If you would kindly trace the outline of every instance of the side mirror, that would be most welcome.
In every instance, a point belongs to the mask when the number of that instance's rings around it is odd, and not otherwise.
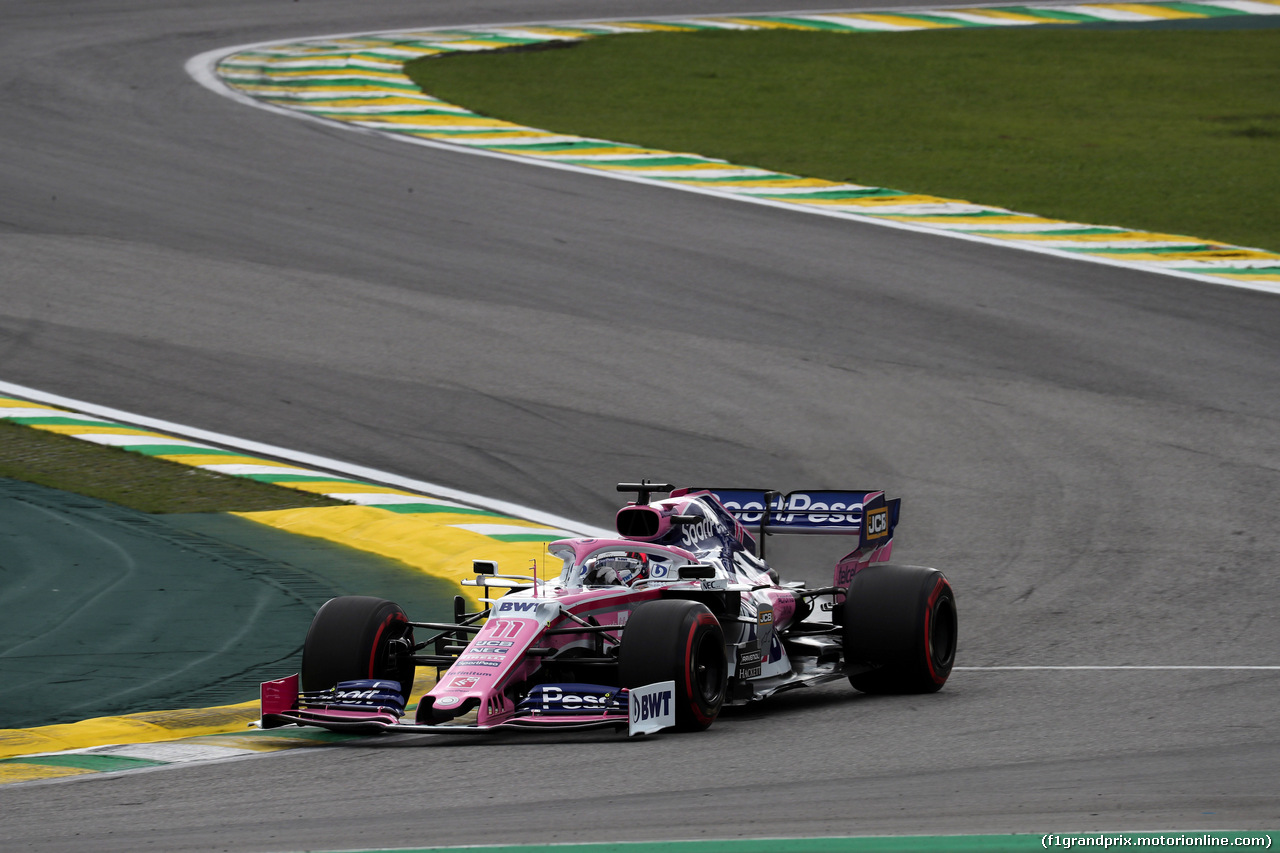
[[[477,575],[495,575],[497,572],[497,565],[495,561],[487,560],[473,560],[473,572]]]
[[[679,567],[678,572],[679,580],[707,579],[711,579],[715,577],[715,567],[708,564],[688,564]]]

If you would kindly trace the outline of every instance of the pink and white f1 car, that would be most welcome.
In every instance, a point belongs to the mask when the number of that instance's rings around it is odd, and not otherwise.
[[[723,706],[744,704],[792,688],[845,678],[860,692],[927,693],[941,689],[951,671],[958,634],[953,588],[937,569],[888,564],[901,502],[878,491],[779,492],[738,489],[682,489],[646,482],[618,486],[638,498],[616,513],[617,539],[560,539],[547,547],[564,565],[555,579],[497,573],[495,563],[476,560],[474,586],[483,587],[482,610],[470,613],[462,596],[455,597],[453,623],[413,622],[391,601],[361,596],[333,598],[318,610],[305,640],[301,674],[263,684],[261,726],[306,725],[341,731],[465,733],[512,729],[617,727],[635,734],[667,728],[698,730],[711,726]],[[809,589],[800,582],[781,583],[764,559],[765,536],[780,533],[831,533],[857,537],[857,547],[836,563],[831,586]],[[412,723],[404,717],[417,666],[437,668],[438,682],[420,698]]]

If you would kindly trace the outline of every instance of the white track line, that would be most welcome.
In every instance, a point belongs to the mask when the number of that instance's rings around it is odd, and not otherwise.
[[[513,503],[494,499],[362,466],[136,414],[74,399],[7,382],[0,381],[0,393],[62,407],[93,415],[212,443],[257,455],[267,456],[364,480],[424,493],[572,532],[576,535],[601,538],[613,537],[613,531],[595,527],[552,514]]]

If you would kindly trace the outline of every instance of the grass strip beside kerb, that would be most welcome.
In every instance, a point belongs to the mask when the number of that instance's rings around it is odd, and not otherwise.
[[[241,512],[341,505],[339,501],[318,495],[186,466],[140,453],[97,444],[54,433],[0,420],[0,477],[19,480],[115,503],[148,513]]]
[[[679,152],[691,152],[782,172],[979,202],[1071,221],[1094,222],[1280,250],[1280,29],[1200,30],[1085,30],[1051,27],[840,34],[787,31],[651,33],[641,38],[603,37],[576,43],[571,50],[462,53],[411,62],[406,70],[428,93],[479,112],[534,127]]]

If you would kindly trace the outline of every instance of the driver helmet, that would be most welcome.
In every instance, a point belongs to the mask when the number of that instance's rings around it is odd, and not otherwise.
[[[648,575],[643,557],[628,555],[608,555],[588,559],[584,564],[584,585],[592,586],[613,585],[629,585]]]

